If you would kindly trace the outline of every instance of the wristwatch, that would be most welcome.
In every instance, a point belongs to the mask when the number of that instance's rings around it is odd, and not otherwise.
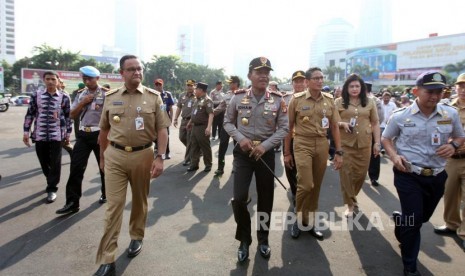
[[[157,154],[155,158],[161,158],[161,160],[166,160],[166,155],[164,154]]]
[[[451,144],[454,148],[456,150],[461,146],[457,143],[458,142],[452,141],[448,143]]]
[[[341,150],[336,150],[335,153],[336,154],[340,156],[343,156],[344,154],[345,153]]]

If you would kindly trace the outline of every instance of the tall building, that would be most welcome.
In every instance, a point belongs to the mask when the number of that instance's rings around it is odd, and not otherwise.
[[[362,0],[360,18],[358,32],[358,42],[356,46],[360,47],[390,43],[392,42],[392,5],[390,0]]]
[[[325,53],[327,52],[350,48],[355,46],[355,30],[353,26],[345,20],[341,18],[333,18],[326,23],[318,27],[311,43],[310,66],[317,66],[323,69],[325,68]]]
[[[208,45],[207,47],[205,28],[202,24],[191,24],[178,27],[177,48],[178,54],[184,62],[188,62],[197,64],[202,65],[208,65],[209,60],[208,51]]]
[[[15,21],[14,0],[0,0],[0,61],[5,60],[12,65],[15,61]]]
[[[139,6],[140,8],[139,1],[129,0],[115,0],[115,48],[121,49],[122,54],[131,54],[139,56],[141,53],[141,47],[140,43],[141,39],[141,32],[139,24],[140,15]],[[131,11],[130,16],[128,13],[129,9]]]

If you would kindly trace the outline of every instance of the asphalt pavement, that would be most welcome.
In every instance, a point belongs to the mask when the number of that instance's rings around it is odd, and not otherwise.
[[[236,254],[239,243],[234,239],[235,223],[230,202],[233,186],[231,143],[226,158],[225,174],[221,177],[215,177],[219,140],[211,142],[214,156],[214,167],[210,173],[204,173],[202,160],[198,172],[188,173],[182,163],[185,148],[179,140],[177,128],[171,127],[170,137],[171,159],[165,161],[165,170],[162,176],[152,181],[149,199],[149,210],[143,250],[135,259],[126,258],[126,249],[129,244],[128,224],[131,205],[131,192],[129,187],[121,232],[118,242],[119,251],[116,263],[118,275],[367,275],[402,275],[402,265],[399,247],[393,232],[393,224],[390,218],[392,211],[399,210],[400,206],[393,183],[392,164],[383,156],[379,187],[372,187],[367,180],[359,196],[361,213],[350,223],[343,215],[345,209],[342,202],[338,173],[331,169],[329,161],[321,191],[319,206],[322,231],[326,240],[320,241],[303,232],[298,240],[293,240],[289,233],[292,210],[289,191],[284,190],[276,180],[272,227],[270,234],[271,258],[264,260],[257,251],[256,238],[254,234],[249,260],[242,264],[238,264]],[[66,216],[57,216],[54,212],[65,204],[65,186],[69,174],[70,158],[63,150],[62,171],[56,203],[46,204],[45,180],[33,147],[28,149],[22,142],[22,124],[27,107],[12,106],[8,111],[0,114],[0,173],[2,177],[0,184],[0,275],[91,275],[99,268],[95,263],[96,251],[103,232],[105,205],[99,205],[100,185],[97,163],[91,155],[83,183],[83,196],[80,203],[81,209],[78,213]],[[424,275],[465,275],[464,254],[458,238],[435,235],[432,226],[442,224],[442,200],[430,221],[423,226],[418,270]],[[276,153],[276,174],[284,184],[288,185],[283,166],[282,153]],[[249,208],[255,219],[256,201],[255,181],[251,182],[250,193],[252,200]]]

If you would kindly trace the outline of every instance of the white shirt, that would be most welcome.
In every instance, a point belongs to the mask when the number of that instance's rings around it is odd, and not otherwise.
[[[380,126],[381,128],[385,128],[388,121],[394,110],[398,109],[397,108],[396,104],[390,101],[386,104],[385,105],[384,100],[381,105],[384,112],[384,119],[381,123]]]

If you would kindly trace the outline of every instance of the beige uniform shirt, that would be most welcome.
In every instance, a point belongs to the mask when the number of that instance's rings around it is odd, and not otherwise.
[[[157,131],[170,125],[170,121],[166,112],[162,109],[163,103],[159,92],[140,85],[134,94],[128,93],[125,86],[118,89],[107,92],[99,125],[101,129],[106,130],[110,129],[108,139],[113,142],[123,146],[131,146],[133,147],[145,145],[156,139]],[[143,117],[143,129],[139,130],[136,129],[136,118]]]
[[[177,104],[177,107],[181,109],[181,113],[180,116],[185,119],[187,119],[191,117],[192,110],[194,103],[196,99],[194,94],[193,93],[189,95],[188,96],[187,92],[180,95],[180,98]]]
[[[304,137],[326,137],[328,128],[330,128],[331,122],[340,122],[339,114],[335,106],[333,98],[330,94],[321,92],[320,96],[316,99],[313,98],[308,90],[303,92],[295,93],[289,104],[289,118],[294,119],[294,136],[297,137],[301,136]],[[326,129],[323,125],[323,118],[326,117],[329,121],[329,124]]]
[[[457,108],[459,114],[460,120],[465,131],[465,107],[460,107],[458,103],[458,99],[456,98],[451,102],[451,106],[453,106]],[[465,144],[464,142],[456,151],[456,153],[463,154],[465,154]]]
[[[355,125],[353,128],[352,133],[347,133],[344,131],[340,132],[342,146],[355,147],[356,144],[358,149],[359,148],[371,147],[372,143],[372,122],[379,121],[376,104],[374,100],[370,98],[367,99],[367,105],[363,108],[361,104],[356,105],[349,104],[347,110],[343,106],[343,99],[342,97],[335,100],[335,103],[338,109],[341,118],[341,122],[350,123],[352,117],[355,119]]]
[[[239,142],[246,138],[251,140],[262,141],[262,145],[267,151],[273,148],[281,142],[286,136],[289,131],[288,119],[287,114],[287,109],[281,95],[276,92],[266,91],[258,102],[256,98],[250,89],[246,90],[238,90],[232,98],[226,111],[223,125],[225,130],[235,141]]]

